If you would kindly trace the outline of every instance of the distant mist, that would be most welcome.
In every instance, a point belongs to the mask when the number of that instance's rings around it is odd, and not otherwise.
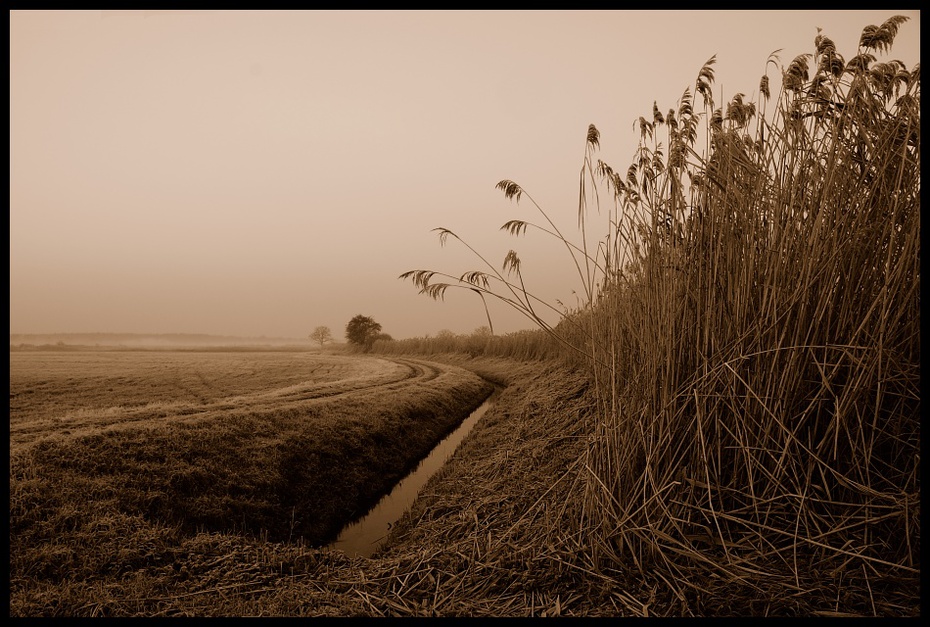
[[[22,345],[31,346],[54,345],[59,344],[81,346],[164,347],[227,346],[289,346],[314,344],[307,338],[271,337],[243,337],[223,335],[195,334],[145,334],[123,333],[60,333],[56,334],[10,334],[10,343],[11,349]]]

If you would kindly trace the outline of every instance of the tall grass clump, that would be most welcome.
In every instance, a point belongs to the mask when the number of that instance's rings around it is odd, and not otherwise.
[[[685,89],[675,108],[638,119],[639,140],[633,163],[623,172],[596,158],[601,135],[590,126],[581,173],[578,215],[582,244],[571,244],[518,184],[504,180],[498,185],[509,199],[528,198],[548,222],[540,226],[514,219],[502,227],[516,235],[539,229],[563,242],[584,286],[585,304],[550,326],[537,313],[544,308],[523,286],[517,253],[509,252],[502,267],[455,276],[420,270],[402,274],[435,299],[454,286],[497,297],[525,313],[589,370],[598,405],[583,466],[586,482],[576,517],[588,566],[617,573],[634,573],[691,612],[919,614],[920,486],[920,71],[896,60],[878,61],[908,18],[897,16],[863,30],[856,54],[846,61],[829,38],[818,31],[813,50],[783,66],[777,54],[768,58],[755,101],[738,92],[728,102],[714,102],[714,57],[701,66],[693,88]],[[606,217],[607,228],[595,247],[584,244],[594,216]],[[782,82],[773,94],[769,71]],[[441,228],[443,240],[457,235]]]

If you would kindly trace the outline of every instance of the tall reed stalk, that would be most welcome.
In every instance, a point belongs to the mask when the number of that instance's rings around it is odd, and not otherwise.
[[[590,204],[610,197],[606,234],[595,250],[571,244],[532,199],[549,226],[514,220],[501,227],[516,235],[538,228],[563,242],[579,274],[587,301],[555,325],[543,324],[511,250],[500,271],[464,274],[447,283],[431,283],[435,273],[420,270],[403,274],[434,299],[450,287],[462,287],[512,303],[567,349],[567,357],[590,368],[598,408],[584,468],[586,482],[578,524],[588,531],[583,549],[592,565],[624,571],[634,569],[683,599],[712,585],[737,585],[755,589],[779,585],[800,595],[826,580],[842,587],[856,580],[869,592],[859,609],[881,614],[872,588],[916,590],[920,567],[920,72],[894,60],[879,63],[875,55],[889,51],[904,16],[864,29],[856,55],[846,62],[829,38],[818,32],[812,54],[798,56],[784,68],[775,54],[767,60],[756,104],[739,92],[724,105],[713,102],[714,57],[700,69],[693,91],[686,88],[675,109],[639,119],[640,141],[635,160],[623,174],[594,157],[601,137],[594,126],[589,127],[580,183],[579,224],[584,243]],[[498,187],[516,201],[527,193],[515,183],[503,180]],[[773,102],[770,91],[769,69],[780,70],[781,86]]]

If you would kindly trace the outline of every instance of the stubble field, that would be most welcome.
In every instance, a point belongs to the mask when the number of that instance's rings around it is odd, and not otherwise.
[[[309,352],[197,351],[87,351],[75,352],[10,352],[10,424],[11,446],[66,434],[88,433],[105,428],[125,428],[150,421],[168,422],[208,420],[238,412],[267,413],[339,396],[359,396],[396,390],[411,384],[423,384],[440,376],[437,367],[414,361],[365,358]]]

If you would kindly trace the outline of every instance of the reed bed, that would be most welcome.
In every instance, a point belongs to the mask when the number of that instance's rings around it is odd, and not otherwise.
[[[892,615],[919,614],[920,535],[920,71],[895,60],[881,61],[906,18],[897,16],[863,30],[858,50],[847,62],[826,34],[817,33],[812,54],[798,56],[785,67],[775,54],[767,60],[755,103],[740,92],[724,103],[714,102],[714,57],[700,68],[694,87],[686,89],[675,108],[639,119],[640,139],[634,162],[623,172],[596,158],[601,136],[593,125],[588,129],[581,175],[578,215],[582,243],[572,244],[521,186],[505,179],[497,186],[512,200],[528,199],[547,223],[512,220],[501,227],[516,236],[541,229],[564,243],[579,273],[587,303],[552,326],[536,313],[542,308],[523,283],[517,253],[509,251],[500,272],[476,252],[489,269],[456,275],[420,270],[402,274],[433,299],[456,287],[500,299],[526,314],[560,347],[564,358],[586,367],[596,394],[589,445],[579,459],[581,548],[594,572],[633,571],[676,600],[680,613],[727,614]],[[606,233],[596,246],[585,245],[595,215],[607,216]],[[780,90],[771,98],[769,70],[781,78]],[[439,236],[470,246],[444,227]]]
[[[424,356],[448,354],[464,354],[474,357],[495,357],[522,361],[531,360],[537,361],[561,358],[564,351],[558,342],[540,329],[531,329],[512,332],[502,335],[493,335],[488,327],[480,327],[470,334],[455,334],[450,331],[441,332],[434,337],[426,336],[387,341],[379,340],[375,342],[373,350],[377,353],[399,355],[420,355]]]

